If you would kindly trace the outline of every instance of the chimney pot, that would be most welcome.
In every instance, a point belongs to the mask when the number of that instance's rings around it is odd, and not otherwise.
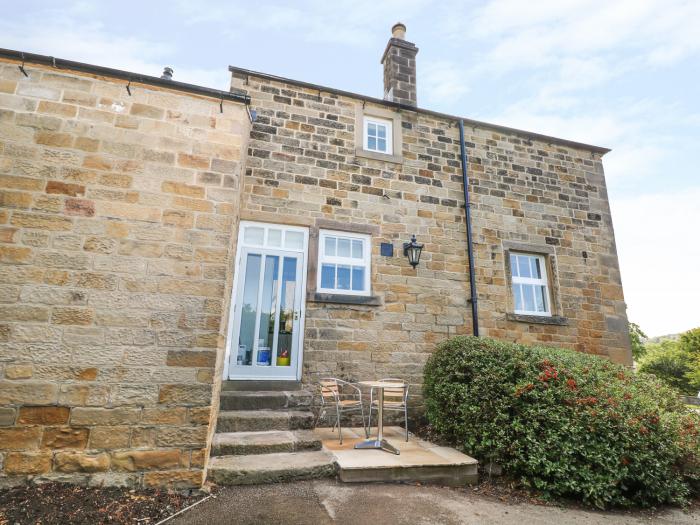
[[[164,69],[162,74],[160,78],[163,79],[168,80],[172,80],[173,74],[173,69],[170,67],[166,67]]]
[[[399,22],[392,26],[392,38],[401,39],[401,40],[405,40],[406,27],[403,23]]]

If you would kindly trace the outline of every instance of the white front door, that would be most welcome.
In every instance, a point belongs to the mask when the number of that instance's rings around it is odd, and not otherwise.
[[[232,300],[232,321],[229,331],[227,354],[227,377],[231,379],[267,379],[296,380],[300,378],[301,355],[304,314],[304,296],[306,272],[306,255],[308,240],[308,230],[302,228],[241,221]]]

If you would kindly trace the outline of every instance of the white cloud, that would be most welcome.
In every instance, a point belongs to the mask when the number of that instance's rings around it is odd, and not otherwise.
[[[673,193],[655,194],[619,199],[612,202],[612,211],[629,320],[637,323],[651,336],[680,332],[700,326],[700,310],[697,305],[700,292],[699,266],[700,262],[700,245],[698,233],[700,229],[700,186]]]
[[[46,55],[154,76],[160,76],[165,65],[175,69],[175,80],[221,89],[228,89],[230,78],[226,63],[215,69],[179,67],[177,59],[178,54],[176,46],[160,40],[139,38],[127,35],[114,34],[102,23],[90,20],[92,13],[89,5],[79,2],[60,12],[48,10],[43,13],[41,24],[32,23],[32,17],[28,17],[23,23],[8,19],[0,20],[0,33],[3,37],[3,47]]]
[[[426,101],[419,101],[422,107],[429,107],[442,101],[458,98],[469,92],[469,83],[468,72],[460,68],[453,62],[446,60],[442,60],[426,64],[418,70],[418,77],[417,82],[421,89],[421,93],[427,95]]]

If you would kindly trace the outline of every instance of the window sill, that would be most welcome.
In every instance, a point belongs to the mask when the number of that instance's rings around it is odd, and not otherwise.
[[[307,295],[307,301],[311,302],[324,303],[346,304],[355,305],[377,306],[381,306],[383,302],[381,297],[375,295],[369,296],[349,295],[325,293],[309,292]]]
[[[398,155],[393,155],[370,151],[358,148],[355,151],[355,156],[360,157],[387,162],[398,164],[403,164],[403,157]]]
[[[568,325],[568,319],[560,316],[543,316],[508,313],[505,318],[510,321],[534,324],[554,325],[563,326]]]

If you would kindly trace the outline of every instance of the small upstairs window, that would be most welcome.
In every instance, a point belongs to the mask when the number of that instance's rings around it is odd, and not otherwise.
[[[379,119],[372,117],[364,117],[364,149],[368,151],[392,155],[392,121],[388,120]]]
[[[537,254],[518,253],[510,252],[510,264],[514,302],[516,314],[546,316],[551,316],[550,298],[545,261],[545,257]]]
[[[323,293],[370,296],[370,272],[371,250],[369,235],[321,230],[319,234],[319,251],[317,292]]]

